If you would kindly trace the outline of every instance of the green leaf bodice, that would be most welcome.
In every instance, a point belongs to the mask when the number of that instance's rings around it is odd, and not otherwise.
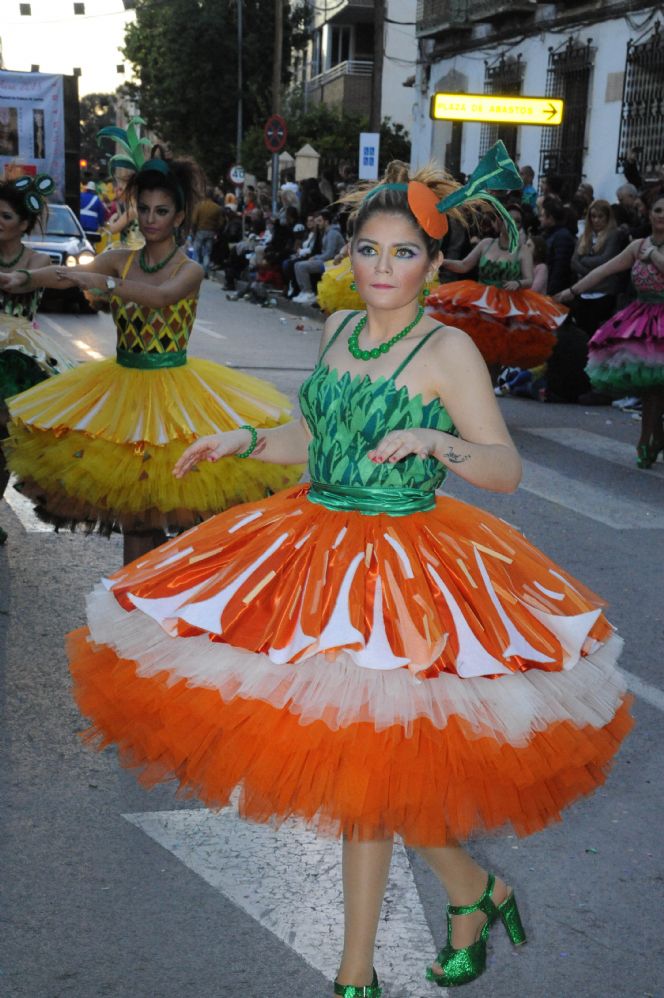
[[[302,412],[312,434],[308,457],[309,471],[312,481],[336,486],[419,489],[432,492],[442,485],[447,473],[446,467],[434,458],[421,459],[413,454],[396,463],[375,464],[366,456],[388,432],[422,427],[456,434],[452,421],[439,398],[424,404],[420,394],[411,397],[406,386],[396,387],[395,376],[372,379],[367,375],[351,377],[348,372],[341,374],[327,366],[322,359],[301,387],[299,398]]]
[[[13,318],[22,318],[32,321],[37,311],[45,289],[38,288],[22,294],[0,291],[0,315],[7,315]]]
[[[519,259],[491,259],[483,256],[480,261],[478,273],[478,279],[480,283],[500,286],[506,282],[517,280],[521,277],[521,267]]]

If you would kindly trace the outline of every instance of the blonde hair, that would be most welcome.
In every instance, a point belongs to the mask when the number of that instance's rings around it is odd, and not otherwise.
[[[396,159],[388,164],[382,179],[374,183],[360,184],[352,191],[346,192],[338,201],[352,208],[353,239],[357,239],[361,230],[370,217],[378,213],[400,214],[408,218],[419,231],[426,246],[429,257],[433,259],[440,250],[440,240],[429,235],[422,227],[408,205],[408,191],[382,187],[384,185],[417,181],[429,187],[440,200],[458,189],[461,185],[435,163],[431,162],[411,174],[407,164]],[[464,205],[452,209],[446,213],[448,217],[456,218],[467,226],[469,217],[474,214],[474,209]],[[368,197],[374,189],[376,194]]]
[[[616,229],[616,222],[609,202],[602,199],[595,199],[588,207],[585,217],[585,226],[584,231],[578,242],[577,253],[582,256],[592,254],[601,253],[607,238],[612,231]],[[594,233],[591,222],[591,211],[600,211],[607,220],[607,225],[596,237],[593,244],[593,237]]]

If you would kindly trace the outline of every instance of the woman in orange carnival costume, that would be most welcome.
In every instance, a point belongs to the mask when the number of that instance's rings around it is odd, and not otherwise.
[[[287,398],[268,383],[207,360],[188,357],[188,341],[193,328],[203,271],[180,250],[175,237],[196,198],[198,169],[189,161],[149,160],[139,168],[131,183],[145,245],[140,251],[121,250],[102,253],[90,267],[49,267],[0,276],[0,286],[13,291],[76,285],[96,295],[108,297],[117,332],[116,357],[101,361],[91,361],[16,396],[8,403],[11,419],[6,447],[8,466],[20,479],[22,491],[36,502],[39,515],[58,526],[82,523],[90,530],[123,530],[125,563],[163,542],[166,530],[180,531],[233,504],[263,497],[297,480],[300,470],[236,459],[215,468],[208,466],[186,481],[176,481],[170,472],[179,455],[198,437],[248,424],[275,426],[284,421],[290,408]]]
[[[442,285],[429,296],[427,303],[432,316],[440,321],[464,329],[473,340],[490,368],[499,368],[510,365],[528,368],[544,362],[550,354],[556,341],[555,330],[564,320],[568,310],[545,295],[532,291],[533,269],[532,253],[526,245],[513,243],[506,218],[499,222],[499,235],[495,238],[483,238],[463,260],[443,260],[443,269],[462,275],[478,266],[478,281],[462,280]],[[517,214],[520,223],[520,209],[516,205],[509,208],[510,213]]]
[[[513,892],[504,880],[482,869],[459,844],[471,834],[510,827],[525,836],[559,819],[562,809],[603,782],[608,765],[631,725],[623,680],[614,665],[621,645],[604,616],[602,601],[501,520],[459,501],[434,496],[449,470],[481,488],[511,492],[520,480],[520,462],[498,409],[484,363],[467,335],[425,317],[417,296],[438,265],[446,212],[483,193],[477,181],[460,189],[444,174],[425,169],[410,179],[405,164],[392,163],[383,181],[356,196],[357,220],[351,247],[352,269],[367,312],[334,314],[326,323],[319,362],[300,390],[302,420],[271,430],[241,429],[197,441],[176,464],[178,478],[204,463],[240,455],[289,464],[308,458],[311,483],[218,515],[105,580],[89,598],[88,627],[72,635],[69,648],[77,699],[101,745],[114,743],[147,785],[172,777],[211,807],[225,806],[239,785],[241,815],[263,822],[298,816],[343,840],[345,944],[333,991],[346,998],[378,998],[382,992],[373,965],[373,946],[395,833],[423,853],[448,893],[448,939],[427,974],[439,986],[466,983],[485,970],[487,937],[494,922],[502,921],[515,945],[526,940]],[[502,148],[483,167],[492,187],[514,183],[515,168]]]

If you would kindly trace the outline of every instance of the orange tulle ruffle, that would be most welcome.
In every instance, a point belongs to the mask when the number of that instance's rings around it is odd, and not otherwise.
[[[544,362],[550,355],[556,341],[554,331],[565,319],[568,309],[548,297],[527,289],[515,292],[473,281],[459,281],[439,286],[426,300],[431,315],[440,322],[463,329],[474,341],[489,366],[517,366],[528,368]]]
[[[406,730],[398,724],[377,732],[372,723],[358,723],[333,731],[323,721],[303,724],[298,716],[259,700],[233,699],[226,703],[217,691],[174,679],[165,671],[150,677],[140,676],[134,662],[120,659],[110,647],[91,644],[84,628],[70,635],[69,648],[77,700],[82,713],[96,720],[87,736],[102,746],[117,743],[124,765],[139,768],[141,781],[148,787],[168,778],[176,779],[185,795],[194,795],[209,806],[224,807],[236,787],[241,787],[240,813],[255,821],[281,821],[292,816],[306,819],[328,834],[374,839],[397,833],[409,844],[438,846],[510,825],[520,835],[528,835],[559,819],[561,808],[603,783],[610,760],[632,725],[625,699],[608,725],[597,728],[561,722],[535,732],[526,744],[516,746],[492,737],[479,737],[461,717],[453,717],[442,730],[423,717]]]

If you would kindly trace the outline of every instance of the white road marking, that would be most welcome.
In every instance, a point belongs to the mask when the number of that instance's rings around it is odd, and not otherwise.
[[[73,343],[80,349],[88,354],[90,358],[96,360],[103,359],[103,355],[89,346],[85,341],[81,340],[74,340]]]
[[[66,329],[66,328],[54,320],[49,315],[39,312],[39,320],[40,324],[44,323],[50,326],[55,331],[67,339],[72,340],[75,334]]]
[[[627,685],[630,691],[653,706],[664,713],[664,691],[641,679],[632,673],[626,670],[622,670],[626,678]]]
[[[77,333],[68,331],[65,327],[51,318],[50,316],[43,313],[39,313],[39,320],[40,324],[45,324],[51,327],[51,329],[67,339],[73,341],[73,345],[86,354],[91,359],[103,359],[104,355],[87,344],[84,340],[73,338]]]
[[[194,324],[193,331],[196,332],[200,332],[206,335],[219,340],[226,340],[229,338],[216,330],[212,325],[212,324],[204,320],[196,319]]]
[[[41,521],[35,514],[32,502],[23,496],[13,486],[16,479],[12,476],[5,492],[4,498],[10,506],[18,518],[25,531],[30,533],[35,532],[42,532],[53,533],[53,527]]]
[[[552,441],[566,447],[604,460],[643,475],[643,471],[637,468],[635,460],[636,454],[635,446],[615,440],[610,437],[584,430],[570,427],[538,427],[536,428],[520,428],[519,432],[523,432]],[[664,463],[660,460],[648,469],[649,473],[664,476]]]
[[[342,906],[341,847],[336,840],[319,838],[300,822],[288,822],[278,829],[241,820],[233,808],[217,813],[205,810],[188,810],[126,814],[125,818],[147,834],[272,933],[330,981],[334,976],[342,947]],[[426,921],[404,846],[396,844],[376,945],[376,967],[380,978],[385,984],[384,998],[421,998],[427,988],[423,973],[437,951]],[[442,988],[436,994],[448,994]]]
[[[618,530],[633,529],[664,529],[664,510],[633,499],[608,495],[603,488],[593,486],[556,471],[547,466],[523,460],[523,478],[519,488]]]

